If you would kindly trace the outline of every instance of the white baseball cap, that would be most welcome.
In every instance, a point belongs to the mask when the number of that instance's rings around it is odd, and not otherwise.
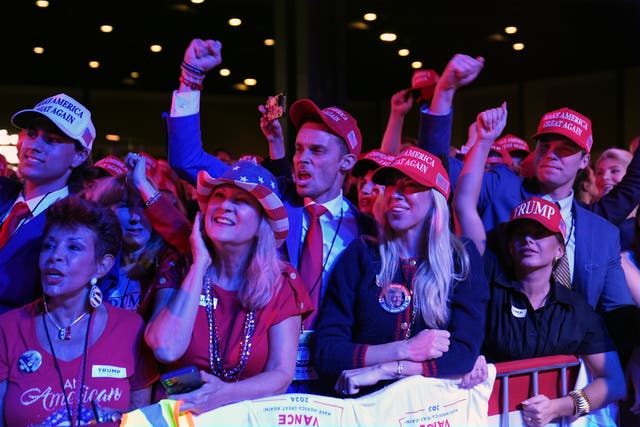
[[[45,117],[55,124],[60,130],[69,137],[77,141],[89,151],[92,149],[92,144],[96,136],[96,131],[91,119],[91,113],[86,107],[76,100],[68,95],[62,93],[50,97],[40,102],[32,109],[27,109],[19,111],[12,116],[11,121],[15,126],[21,129],[28,128],[32,121],[38,117]]]

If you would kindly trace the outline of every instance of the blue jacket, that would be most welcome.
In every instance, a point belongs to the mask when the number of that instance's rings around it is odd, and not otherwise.
[[[627,286],[625,277],[620,264],[620,242],[618,229],[611,222],[618,224],[622,222],[640,199],[640,155],[635,155],[624,179],[606,196],[597,203],[586,205],[573,201],[576,212],[576,247],[573,284],[575,289],[581,292],[592,306],[599,312],[607,312],[634,303]],[[511,210],[522,201],[541,193],[536,179],[522,179],[505,166],[498,166],[493,171],[485,172],[477,208],[489,237],[496,236],[499,225],[509,220]],[[448,135],[442,128],[451,126],[452,113],[446,116],[434,116],[427,114],[421,114],[420,146],[436,155],[448,155],[450,142],[443,139]],[[462,162],[454,158],[449,158],[450,180],[455,183],[462,168]],[[496,244],[490,241],[487,243],[495,248]]]
[[[168,159],[171,166],[181,177],[193,185],[196,185],[197,175],[200,170],[206,170],[213,177],[222,175],[230,167],[212,155],[205,152],[202,146],[202,139],[200,129],[200,114],[181,117],[173,117],[165,116],[169,141],[168,146]],[[289,224],[289,230],[285,244],[282,249],[286,258],[294,266],[298,266],[298,258],[300,251],[303,209],[303,200],[297,194],[291,178],[283,176],[278,178],[278,185],[281,198],[288,214]],[[347,201],[349,209],[345,216],[353,217],[357,223],[359,234],[370,234],[375,235],[375,223],[372,218],[361,213],[357,208]],[[358,236],[353,236],[350,240]]]
[[[42,243],[45,220],[45,211],[20,226],[0,250],[0,314],[14,308],[20,307],[33,301],[41,295],[40,277],[38,265]],[[22,188],[20,184],[7,178],[0,177],[0,212],[4,212],[11,207],[18,196]]]

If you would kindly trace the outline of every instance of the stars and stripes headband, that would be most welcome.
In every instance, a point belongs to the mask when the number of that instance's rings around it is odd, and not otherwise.
[[[279,248],[287,236],[289,225],[287,213],[281,200],[278,195],[278,187],[275,179],[271,173],[264,168],[250,161],[238,161],[218,178],[213,178],[204,170],[199,172],[196,189],[198,204],[201,211],[205,211],[210,197],[216,187],[223,184],[230,184],[238,187],[250,193],[260,203],[264,210],[275,236],[276,244]]]

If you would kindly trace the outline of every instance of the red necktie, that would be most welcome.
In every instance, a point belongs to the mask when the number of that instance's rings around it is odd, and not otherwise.
[[[304,320],[304,328],[308,329],[312,328],[316,316],[319,310],[320,292],[322,285],[323,243],[322,230],[319,217],[328,211],[324,206],[317,204],[305,205],[305,209],[309,215],[309,225],[302,249],[300,267],[300,273],[302,278],[306,285],[312,300],[316,307],[315,311],[308,317]]]
[[[8,240],[15,231],[22,220],[26,218],[31,215],[30,210],[28,206],[25,202],[17,202],[13,207],[10,213],[4,221],[0,230],[0,247],[3,247]]]

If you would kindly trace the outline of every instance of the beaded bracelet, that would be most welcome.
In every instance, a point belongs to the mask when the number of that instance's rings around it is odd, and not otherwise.
[[[183,84],[193,90],[202,91],[203,87],[202,82],[195,82],[188,79],[183,76],[181,76],[179,80],[181,84]]]
[[[159,200],[161,196],[161,193],[158,189],[148,200],[144,201],[145,208],[149,208],[150,207]]]
[[[192,65],[185,61],[184,60],[181,64],[181,68],[184,69],[186,69],[196,74],[198,74],[203,75],[207,73],[203,70]]]
[[[578,417],[585,415],[591,412],[591,404],[587,395],[582,389],[579,389],[574,391],[569,392],[568,395],[572,400],[574,405],[575,411],[574,415]]]
[[[203,81],[206,76],[206,72],[184,61],[183,61],[181,65],[181,73],[180,82],[185,85],[194,90],[203,90]]]

